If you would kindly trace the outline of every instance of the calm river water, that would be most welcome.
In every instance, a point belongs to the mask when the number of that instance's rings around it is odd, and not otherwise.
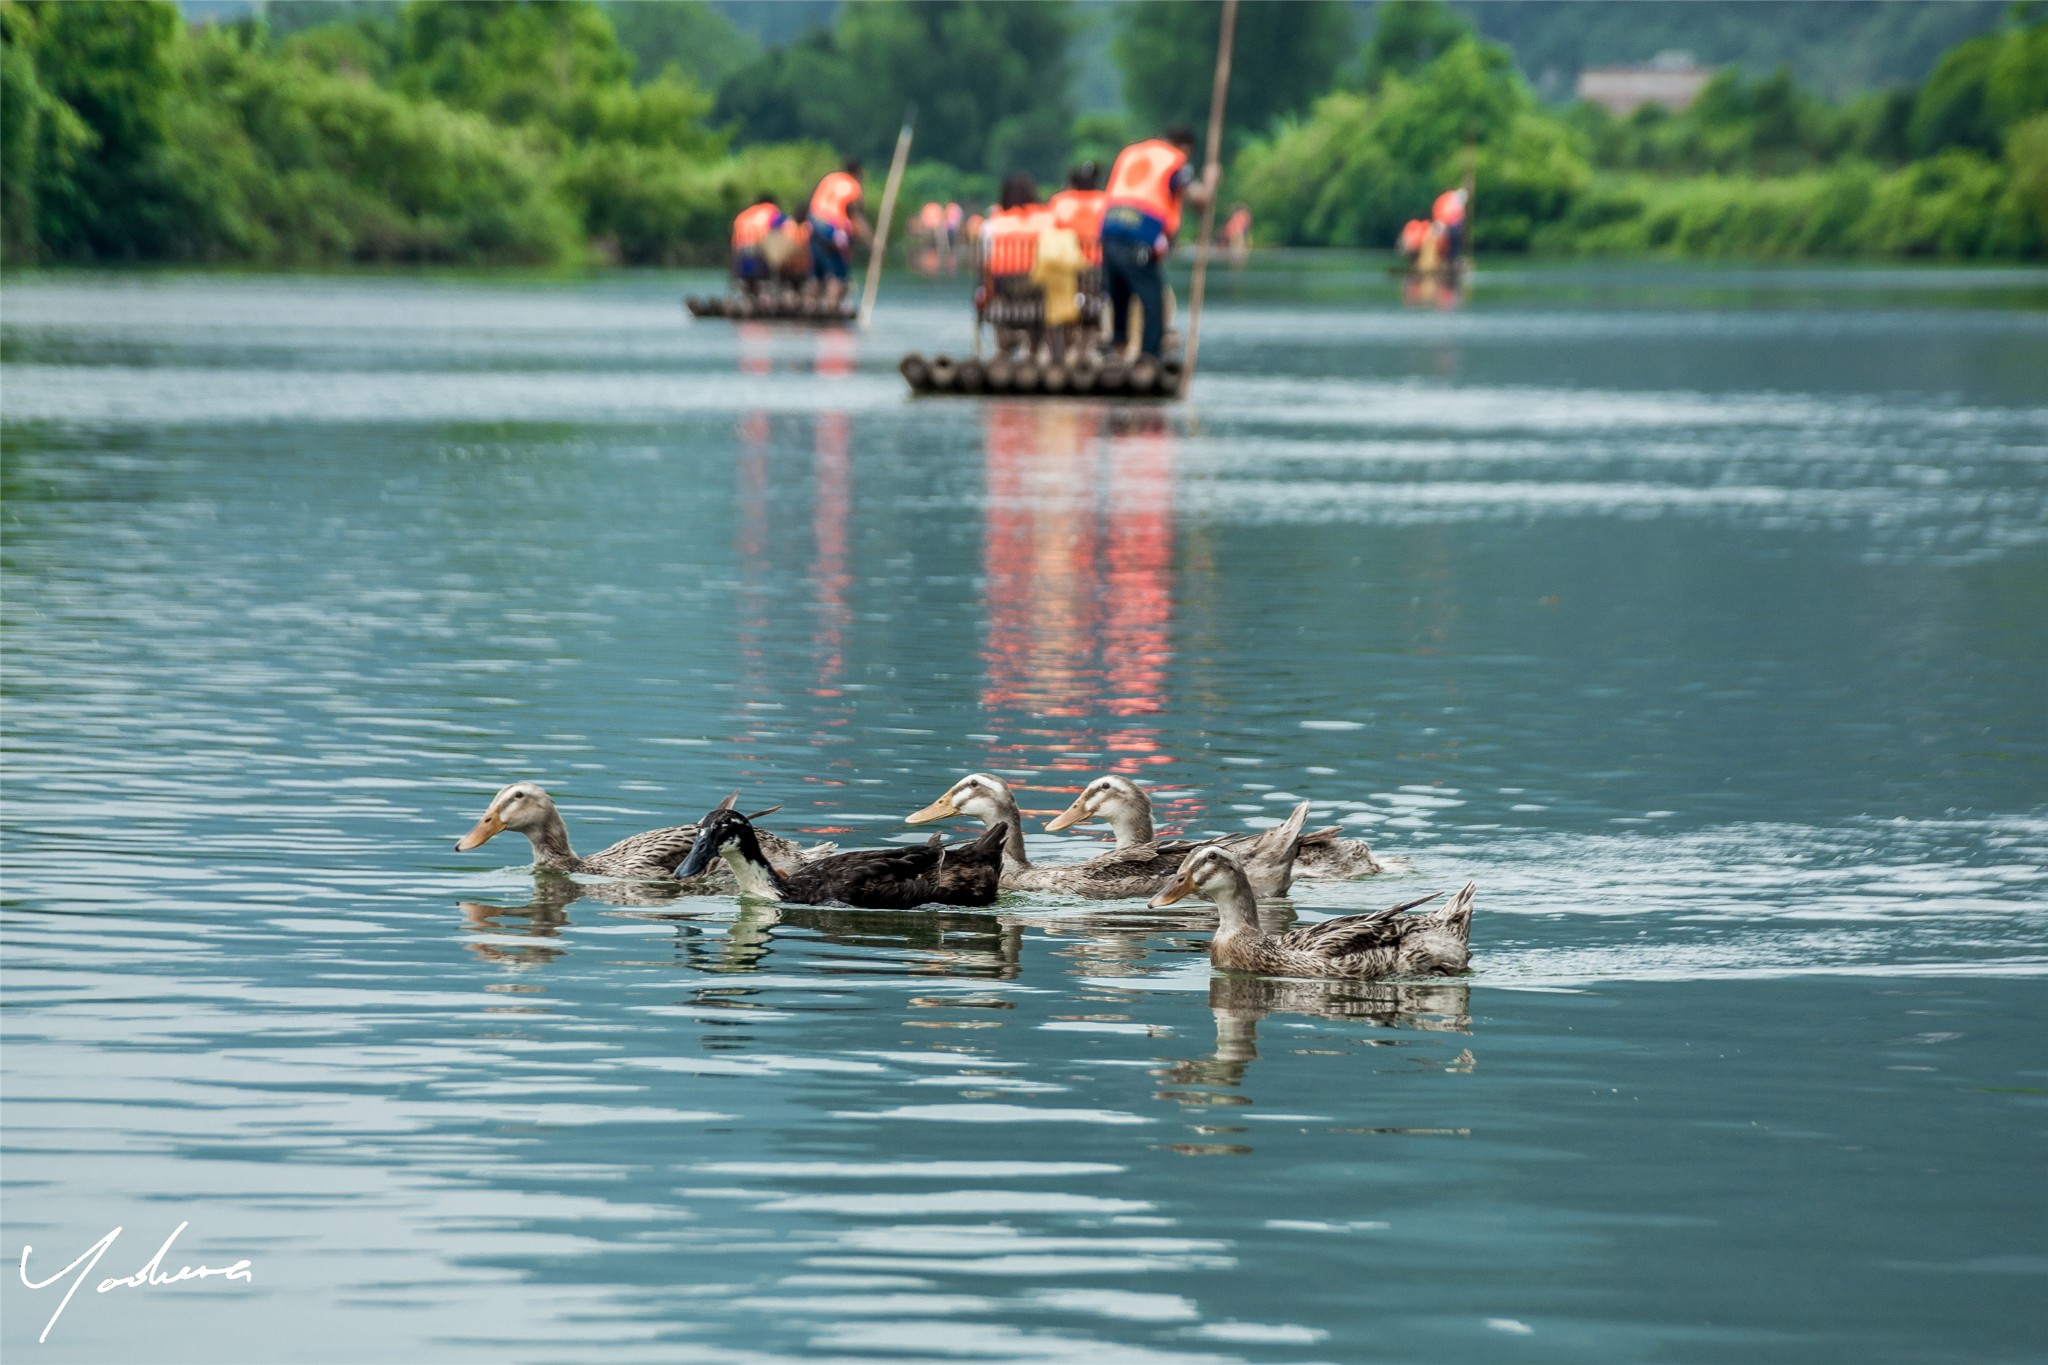
[[[1277,258],[1220,282],[1191,407],[906,399],[892,365],[907,347],[965,346],[963,284],[894,281],[869,336],[690,323],[677,300],[708,277],[623,273],[579,281],[119,275],[12,277],[5,288],[5,1353],[10,1360],[704,1362],[2039,1361],[2048,1266],[2048,275],[1580,268],[1490,271],[1462,308],[1405,307],[1375,261]],[[1430,986],[1337,987],[1212,977],[1205,914],[1010,896],[989,913],[780,912],[533,878],[518,837],[453,852],[496,787],[531,778],[555,793],[581,849],[700,814],[727,791],[848,847],[917,837],[899,819],[972,769],[1003,772],[1048,816],[1097,772],[1139,776],[1180,829],[1268,824],[1300,795],[1407,866],[1298,894],[1301,918],[1478,881],[1474,974]],[[81,1291],[37,1347],[64,1286],[26,1287],[119,1227],[97,1279],[131,1274],[183,1222],[165,1267],[250,1261],[252,1280]],[[1049,860],[1093,845],[1035,833]]]

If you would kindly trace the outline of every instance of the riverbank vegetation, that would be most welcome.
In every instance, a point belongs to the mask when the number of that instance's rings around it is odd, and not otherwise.
[[[592,258],[656,263],[717,255],[732,215],[763,188],[799,200],[834,161],[829,147],[801,141],[735,150],[709,120],[713,99],[673,65],[639,83],[606,15],[593,5],[423,4],[367,13],[278,38],[259,20],[189,29],[173,6],[153,0],[11,0],[0,8],[4,34],[4,245],[7,259],[168,260],[276,264],[371,261],[554,264]]]
[[[1444,6],[1390,0],[1353,81],[1238,154],[1229,192],[1249,200],[1269,241],[1332,246],[1385,246],[1440,188],[1475,177],[1474,238],[1479,249],[1580,253],[1665,253],[1695,256],[1930,256],[1946,258],[2039,258],[2048,253],[2048,19],[2021,5],[2000,30],[1970,39],[1946,53],[1925,82],[1830,105],[1800,89],[1784,71],[1760,79],[1723,71],[1683,114],[1650,105],[1621,120],[1590,104],[1561,111],[1540,105],[1503,48],[1482,41]]]
[[[876,0],[815,13],[829,22],[763,40],[701,0],[618,5],[579,0],[363,0],[317,5],[281,0],[241,20],[195,27],[163,0],[0,0],[0,248],[8,262],[142,260],[294,265],[342,262],[671,263],[721,259],[731,216],[760,191],[798,202],[842,153],[884,158],[908,103],[920,110],[909,196],[981,200],[1009,169],[1030,169],[1046,184],[1076,158],[1103,159],[1164,121],[1205,117],[1217,11],[1209,0],[1139,0],[1092,19],[1066,0],[1011,5],[965,0]],[[1381,248],[1446,185],[1474,176],[1476,245],[1487,251],[2040,259],[2048,249],[2048,19],[2038,4],[2016,6],[1997,28],[1952,46],[1921,83],[1825,101],[1789,76],[1725,71],[1685,113],[1647,108],[1628,118],[1542,101],[1508,54],[1434,0],[1384,0],[1361,43],[1356,12],[1341,0],[1283,0],[1241,10],[1226,196],[1252,206],[1261,242]],[[1076,110],[1076,49],[1094,43],[1115,59],[1126,108]]]

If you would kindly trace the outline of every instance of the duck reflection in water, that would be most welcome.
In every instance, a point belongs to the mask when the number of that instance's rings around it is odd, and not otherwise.
[[[1001,915],[950,910],[882,911],[748,901],[719,937],[707,934],[705,912],[623,912],[631,917],[678,922],[678,962],[695,970],[727,974],[763,971],[785,930],[797,930],[838,946],[861,950],[858,956],[814,954],[804,962],[804,971],[822,976],[872,974],[875,951],[902,953],[901,969],[908,974],[1009,980],[1018,976],[1022,957],[1022,923]]]
[[[522,934],[540,941],[529,946],[477,941],[465,946],[486,960],[517,971],[531,970],[557,959],[566,949],[544,941],[560,938],[561,930],[571,924],[566,907],[579,900],[589,899],[616,906],[650,907],[666,904],[690,894],[692,889],[679,883],[585,882],[564,875],[543,872],[536,875],[532,895],[523,906],[505,906],[465,900],[457,903],[466,925],[472,932],[503,938]]]
[[[1052,953],[1069,962],[1068,973],[1088,977],[1151,976],[1159,970],[1159,955],[1206,955],[1208,937],[1217,926],[1213,906],[1194,902],[1186,902],[1168,909],[1119,910],[1106,914],[1090,914],[1039,921],[1040,932],[1057,944]],[[1263,931],[1281,933],[1295,923],[1294,907],[1285,900],[1258,901],[1256,912]]]
[[[1360,1020],[1381,1029],[1470,1034],[1469,985],[1455,981],[1406,982],[1287,979],[1220,973],[1210,979],[1209,1002],[1215,1025],[1215,1048],[1207,1057],[1175,1061],[1151,1074],[1175,1088],[1160,1090],[1155,1096],[1215,1119],[1217,1109],[1251,1106],[1252,1099],[1236,1092],[1259,1053],[1258,1025],[1271,1014],[1293,1014],[1333,1020]],[[1173,1149],[1189,1155],[1240,1155],[1253,1150],[1245,1144],[1176,1144]],[[1197,1124],[1195,1131],[1204,1136],[1244,1133],[1243,1125]],[[1476,1061],[1466,1048],[1444,1070],[1469,1073]],[[1394,1040],[1368,1040],[1374,1046],[1392,1046]]]

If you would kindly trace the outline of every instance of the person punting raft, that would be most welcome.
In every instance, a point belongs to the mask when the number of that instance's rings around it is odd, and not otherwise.
[[[1113,166],[1107,189],[1098,189],[1100,167],[1087,162],[1070,172],[1067,187],[1042,203],[1033,177],[1021,171],[1008,176],[980,235],[981,276],[974,295],[975,358],[968,361],[908,356],[900,368],[918,392],[1107,393],[1171,397],[1180,375],[1167,327],[1171,304],[1163,261],[1180,226],[1182,204],[1205,204],[1218,178],[1213,170],[1198,180],[1189,168],[1193,137],[1184,127],[1125,149]],[[1129,313],[1135,304],[1142,319],[1134,326]]]
[[[846,296],[850,275],[850,255],[855,241],[868,241],[872,235],[863,210],[862,163],[858,158],[848,158],[839,170],[826,175],[817,186],[810,200],[808,217],[812,227],[810,243],[814,275],[827,308],[837,311]]]
[[[1220,172],[1223,117],[1238,0],[1223,0],[1204,169],[1198,177],[1193,169],[1194,133],[1183,125],[1124,148],[1112,165],[1107,186],[1097,194],[1092,167],[1077,168],[1068,189],[1043,206],[1031,177],[1020,172],[1005,180],[1000,206],[991,216],[982,241],[983,276],[975,295],[974,358],[966,360],[907,354],[898,368],[915,393],[1113,393],[1152,397],[1184,397],[1199,341],[1199,324]],[[1183,208],[1201,210],[1185,365],[1168,342],[1169,292],[1164,263],[1181,225]],[[994,333],[994,353],[983,361],[984,330]],[[1133,328],[1131,307],[1142,309],[1142,321]]]

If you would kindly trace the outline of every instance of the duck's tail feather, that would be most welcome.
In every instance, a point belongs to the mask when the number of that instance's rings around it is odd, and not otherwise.
[[[1476,882],[1467,882],[1448,904],[1433,913],[1445,927],[1462,941],[1469,942]]]

